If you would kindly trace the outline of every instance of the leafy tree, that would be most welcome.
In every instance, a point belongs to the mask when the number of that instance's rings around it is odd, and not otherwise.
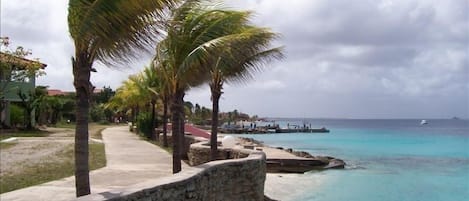
[[[170,98],[169,84],[168,83],[164,81],[164,77],[161,77],[162,79],[160,91],[160,96],[162,100],[163,104],[163,129],[163,145],[164,147],[168,147],[167,132],[168,114],[168,110]],[[156,68],[156,70],[158,74],[162,74],[161,72],[161,68]]]
[[[44,96],[41,101],[38,109],[40,114],[38,118],[38,122],[41,124],[50,124],[55,125],[59,120],[66,107],[63,107],[66,105],[67,101],[65,97],[55,96]]]
[[[24,59],[29,56],[33,54],[31,50],[25,50],[23,46],[19,46],[14,50],[9,50],[9,37],[2,37],[0,41],[0,45],[2,50],[0,56],[0,67],[1,79],[3,82],[8,81],[24,81],[29,78],[43,75],[46,73],[41,69],[46,66],[40,63],[38,59],[30,60]],[[2,86],[1,92],[3,93],[6,86]]]
[[[188,116],[192,116],[192,115],[194,111],[194,106],[190,101],[186,101],[184,102],[185,114]]]
[[[155,134],[156,120],[156,105],[157,101],[160,96],[163,85],[161,77],[158,75],[156,69],[152,66],[145,68],[141,75],[141,82],[139,86],[140,86],[142,93],[144,93],[146,97],[149,97],[151,106],[151,121],[150,119],[151,124],[150,124],[153,129],[151,129],[151,138],[149,139],[154,139],[158,140],[158,137],[155,138]]]
[[[246,43],[255,44],[250,41],[262,41],[253,39],[261,38],[254,33],[263,32],[268,32],[262,36],[271,35],[275,35],[263,29],[258,29],[249,25],[248,22],[249,12],[242,12],[217,9],[202,3],[196,0],[188,0],[177,9],[172,11],[172,19],[168,22],[167,35],[157,46],[157,53],[155,57],[155,61],[162,70],[162,74],[169,86],[171,99],[173,146],[173,173],[181,171],[181,145],[183,140],[184,128],[184,100],[185,91],[191,87],[199,85],[210,79],[210,77],[219,76],[217,68],[215,73],[213,67],[220,67],[229,65],[238,67],[240,65],[234,65],[234,60],[241,59],[247,63],[255,59],[247,60],[260,51],[259,46],[250,49]],[[217,142],[212,140],[211,145],[216,147]],[[241,52],[245,50],[249,51],[244,54]],[[219,86],[219,83],[213,83],[213,85]],[[211,98],[218,98],[215,95]],[[237,48],[236,45],[242,45]],[[215,93],[217,90],[211,90]]]
[[[278,35],[268,29],[257,27],[250,25],[248,20],[251,15],[249,12],[239,12],[240,18],[233,22],[232,29],[234,32],[219,39],[227,45],[216,52],[218,54],[213,54],[210,72],[211,78],[209,82],[211,93],[212,106],[211,151],[211,160],[215,160],[218,154],[217,147],[217,141],[219,106],[219,100],[222,94],[223,86],[225,82],[238,83],[242,83],[249,79],[254,78],[254,73],[260,71],[262,66],[273,59],[279,59],[283,57],[281,48],[270,48],[269,46]]]
[[[23,82],[27,81],[30,77],[37,77],[45,74],[46,73],[41,69],[46,66],[46,65],[39,62],[38,59],[32,60],[28,60],[24,58],[32,54],[31,50],[25,50],[23,47],[19,46],[14,50],[9,49],[9,37],[0,37],[0,46],[2,50],[0,53],[0,110],[1,113],[5,107],[5,97],[7,93],[18,93],[19,88],[10,87],[10,82]],[[31,92],[20,92],[25,94],[24,98]],[[4,124],[3,119],[1,124]]]
[[[24,118],[25,120],[24,113],[24,109],[21,107],[15,104],[12,104],[10,109],[11,121],[12,126],[15,127],[17,125],[24,125]]]
[[[91,107],[90,114],[91,120],[95,122],[99,122],[104,120],[106,122],[111,122],[114,114],[114,112],[109,109],[105,107],[105,103],[109,102],[110,99],[115,95],[115,91],[114,91],[109,87],[104,86],[102,91],[97,93],[93,93],[93,99],[92,97],[93,103]]]
[[[181,169],[181,151],[184,138],[184,101],[185,91],[191,87],[199,85],[208,80],[208,58],[218,49],[224,45],[218,38],[227,34],[232,29],[230,22],[239,17],[235,13],[237,12],[213,9],[197,0],[187,0],[180,7],[172,11],[172,16],[166,28],[167,35],[157,46],[155,60],[156,66],[161,69],[161,74],[168,86],[170,97],[170,104],[172,116],[173,158],[173,173],[178,173]]]
[[[153,126],[151,114],[147,112],[143,112],[141,113],[140,113],[137,119],[138,119],[138,128],[143,134],[147,139],[153,139],[153,134],[154,128]]]
[[[98,122],[104,119],[105,119],[105,115],[104,108],[100,106],[102,105],[97,105],[93,107],[92,107],[90,111],[90,117],[93,122]]]
[[[24,91],[19,90],[18,92],[18,96],[19,96],[21,100],[20,104],[24,109],[24,121],[25,125],[24,127],[28,130],[32,130],[33,128],[33,122],[35,118],[35,115],[33,115],[33,111],[35,111],[40,105],[42,101],[44,96],[46,96],[47,92],[46,88],[41,86],[37,86],[34,91],[22,92]]]
[[[146,100],[145,94],[142,94],[141,88],[138,83],[140,78],[136,75],[133,75],[123,82],[123,85],[116,90],[116,94],[110,99],[108,103],[104,104],[106,109],[112,109],[118,112],[130,113],[130,118],[132,123],[131,128],[134,126],[137,121],[137,119],[140,107],[145,104]],[[137,131],[138,133],[138,128]]]
[[[115,95],[115,91],[113,91],[111,87],[108,87],[104,86],[102,91],[98,93],[94,94],[94,100],[97,104],[106,103]]]
[[[75,134],[75,167],[76,193],[77,197],[90,194],[88,155],[88,116],[90,104],[90,97],[94,88],[90,81],[90,73],[94,70],[93,63],[98,60],[105,64],[111,65],[122,64],[127,62],[136,58],[136,53],[142,50],[149,50],[160,33],[158,31],[161,24],[159,20],[164,18],[164,10],[173,4],[177,0],[141,0],[137,1],[115,0],[111,1],[103,0],[69,0],[68,24],[70,33],[74,43],[75,51],[75,55],[72,60],[77,105],[76,118],[77,122]]]

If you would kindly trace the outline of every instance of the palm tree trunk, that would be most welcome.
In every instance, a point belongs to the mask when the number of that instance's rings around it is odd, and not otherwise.
[[[181,171],[181,145],[182,147],[181,140],[181,136],[183,136],[183,127],[181,127],[181,121],[183,121],[183,105],[182,105],[180,100],[184,98],[184,92],[180,90],[179,90],[170,98],[172,98],[171,102],[172,122],[172,130],[173,152],[173,173],[177,173]]]
[[[153,100],[151,102],[152,111],[151,116],[151,129],[152,127],[151,134],[151,139],[154,140],[158,141],[158,139],[157,135],[155,131],[155,108],[156,102],[157,101]]]
[[[179,145],[180,150],[181,160],[186,159],[188,159],[185,145],[185,109],[183,97],[184,97],[184,92],[183,94],[178,101],[179,101],[179,105],[181,105],[181,109],[180,114],[181,118],[180,119],[180,131],[181,135],[179,135],[179,141],[180,147]]]
[[[135,107],[132,106],[131,109],[131,118],[130,116],[131,126],[130,131],[134,132],[134,128],[133,130],[135,123]]]
[[[88,139],[89,135],[88,130],[88,118],[90,103],[89,104],[91,90],[90,75],[91,64],[87,63],[87,56],[83,54],[77,55],[77,59],[73,59],[74,87],[75,86],[77,98],[76,122],[75,137],[75,179],[76,195],[77,197],[90,194],[89,171],[89,148]]]
[[[163,102],[164,102],[163,105],[163,145],[164,147],[168,147],[167,134],[167,128],[168,110],[168,99],[165,95]]]
[[[25,111],[26,114],[24,118],[25,118],[24,123],[25,121],[26,127],[25,125],[27,131],[28,130],[32,130],[31,116],[31,112],[30,108],[26,108]]]
[[[135,113],[135,117],[134,121],[136,126],[136,133],[137,135],[141,132],[139,132],[140,128],[140,125],[138,125],[138,118],[140,110],[139,105],[137,105],[136,108]]]
[[[217,86],[211,86],[212,100],[212,123],[211,127],[210,146],[211,147],[210,154],[210,160],[213,161],[217,159],[218,152],[217,147],[217,142],[218,122],[219,102],[219,100],[221,96],[221,89],[216,87]]]

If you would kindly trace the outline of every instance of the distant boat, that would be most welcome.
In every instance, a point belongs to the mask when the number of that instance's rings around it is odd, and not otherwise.
[[[420,125],[425,125],[429,123],[425,120],[421,120]]]

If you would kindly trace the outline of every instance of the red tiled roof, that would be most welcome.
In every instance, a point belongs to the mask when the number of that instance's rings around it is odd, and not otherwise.
[[[3,62],[10,63],[17,67],[17,68],[24,69],[24,66],[27,64],[36,64],[40,65],[41,69],[46,69],[44,68],[48,65],[46,64],[44,64],[38,61],[31,60],[8,54],[1,52],[0,53],[0,60]]]
[[[65,92],[64,92],[60,90],[52,89],[50,90],[47,91],[47,92],[49,96],[65,95],[69,93]]]

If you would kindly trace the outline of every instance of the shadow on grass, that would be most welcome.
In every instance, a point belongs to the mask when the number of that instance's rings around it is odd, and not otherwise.
[[[47,131],[41,130],[21,131],[21,130],[19,131],[17,131],[5,133],[1,133],[0,136],[0,140],[3,140],[12,137],[45,137],[50,136],[48,135],[52,133]]]

